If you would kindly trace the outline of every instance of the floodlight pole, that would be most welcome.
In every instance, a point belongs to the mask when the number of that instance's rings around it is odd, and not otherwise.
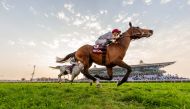
[[[33,81],[33,77],[35,72],[35,66],[36,68],[35,64],[33,67],[34,67],[32,75],[31,81]]]

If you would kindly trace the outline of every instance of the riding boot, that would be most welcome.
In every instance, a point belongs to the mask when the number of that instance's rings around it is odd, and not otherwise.
[[[102,47],[102,53],[106,53],[107,47],[108,46],[104,45]]]

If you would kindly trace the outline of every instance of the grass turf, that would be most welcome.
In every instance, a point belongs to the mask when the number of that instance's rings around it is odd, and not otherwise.
[[[87,83],[75,83],[71,85],[70,83],[64,83],[60,84],[56,83],[0,83],[0,109],[146,109],[151,109],[155,108],[160,109],[190,109],[190,83],[126,83],[118,87],[117,87],[115,83],[102,83],[102,88],[96,88],[94,83],[92,87]]]

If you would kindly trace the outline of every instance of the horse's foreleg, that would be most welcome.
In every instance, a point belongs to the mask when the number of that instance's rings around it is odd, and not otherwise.
[[[94,83],[96,81],[96,77],[95,79],[92,75],[89,74],[88,69],[84,69],[82,72],[84,76],[88,78],[89,79],[93,80]]]
[[[118,82],[117,86],[119,86],[125,82],[126,82],[132,70],[131,67],[124,62],[122,61],[118,61],[114,63],[119,66],[127,69],[127,72],[124,76],[122,80]]]
[[[106,66],[107,70],[108,77],[102,77],[98,75],[95,75],[95,77],[96,77],[103,80],[112,80],[113,76],[112,67],[107,67]]]

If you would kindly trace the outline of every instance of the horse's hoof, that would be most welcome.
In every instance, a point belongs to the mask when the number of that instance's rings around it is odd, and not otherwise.
[[[118,82],[117,86],[120,86],[122,83],[123,82]]]
[[[97,84],[96,86],[97,88],[101,88],[101,84]]]
[[[92,86],[92,82],[90,82],[90,86]]]

